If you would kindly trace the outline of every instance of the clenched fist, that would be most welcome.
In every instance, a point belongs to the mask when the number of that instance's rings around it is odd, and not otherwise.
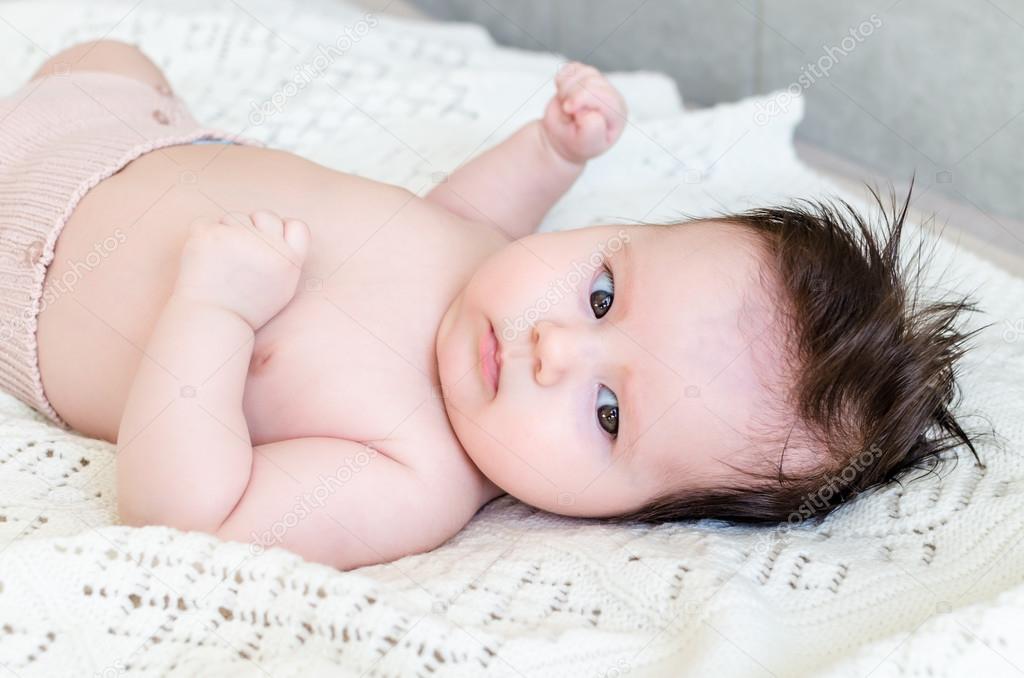
[[[556,94],[548,104],[541,124],[551,145],[563,158],[575,163],[582,163],[605,152],[615,143],[623,131],[628,113],[624,99],[615,87],[594,67],[577,62],[570,62],[561,68],[555,78]]]
[[[255,330],[262,326],[287,305],[294,295],[309,245],[310,233],[306,223],[293,219],[284,219],[269,211],[260,210],[247,215],[232,213],[219,218],[200,218],[192,222],[182,253],[174,295],[221,307],[237,314]]]

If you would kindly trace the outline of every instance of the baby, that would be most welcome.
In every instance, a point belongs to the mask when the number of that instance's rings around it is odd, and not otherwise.
[[[707,517],[773,523],[825,514],[847,498],[937,458],[940,451],[969,440],[950,413],[954,363],[965,339],[949,323],[968,303],[909,306],[897,256],[905,203],[883,244],[849,207],[810,203],[671,224],[598,226],[537,235],[535,228],[593,158],[614,145],[627,121],[624,99],[595,68],[574,62],[559,70],[545,115],[458,169],[426,195],[333,170],[195,122],[152,61],[129,45],[105,41],[74,46],[51,59],[24,88],[0,102],[0,207],[4,221],[1,385],[60,425],[116,444],[118,510],[123,523],[198,530],[263,547],[278,546],[345,570],[434,549],[455,534],[488,502],[504,493],[556,514],[650,522]]]

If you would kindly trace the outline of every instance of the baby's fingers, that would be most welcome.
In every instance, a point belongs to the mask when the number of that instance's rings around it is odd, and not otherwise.
[[[304,222],[294,219],[287,219],[284,224],[284,236],[285,240],[291,248],[300,259],[304,259],[308,251],[310,239],[310,233],[308,227]]]
[[[606,148],[606,125],[604,116],[600,112],[593,110],[587,110],[576,116],[576,132],[580,149],[588,157],[598,154]]]
[[[251,220],[256,230],[269,239],[276,240],[283,237],[283,230],[284,224],[281,218],[274,213],[266,210],[261,210],[252,213]]]
[[[585,86],[579,88],[563,100],[562,107],[563,111],[570,114],[581,109],[586,108],[606,110],[610,108],[611,102],[607,101],[607,92],[603,93],[594,89]]]
[[[251,217],[247,214],[239,212],[229,212],[224,214],[220,217],[219,222],[227,226],[238,226],[248,228],[253,228],[254,226]]]
[[[265,210],[252,213],[252,221],[256,229],[263,238],[288,257],[294,263],[300,263],[305,257],[308,249],[309,239],[309,231],[307,225],[300,220],[289,218],[283,218],[272,212]]]
[[[600,71],[594,67],[578,62],[570,62],[561,68],[557,74],[555,79],[558,95],[563,98],[573,91],[574,88],[582,81],[588,78],[595,77],[601,77]]]

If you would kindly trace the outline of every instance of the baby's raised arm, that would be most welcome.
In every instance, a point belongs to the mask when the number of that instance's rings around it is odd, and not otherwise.
[[[555,79],[556,94],[549,103],[542,119],[530,122],[506,140],[461,166],[427,195],[428,199],[467,219],[493,224],[514,240],[533,232],[550,209],[575,182],[588,160],[601,154],[613,145],[623,130],[627,115],[626,105],[620,94],[597,69],[573,61],[561,68]]]

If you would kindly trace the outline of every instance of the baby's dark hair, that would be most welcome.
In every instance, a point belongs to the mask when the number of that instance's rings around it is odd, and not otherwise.
[[[870,190],[885,223],[880,233],[845,200],[802,200],[785,207],[767,207],[700,220],[743,226],[763,245],[767,267],[781,298],[791,374],[785,406],[770,416],[789,411],[799,424],[799,434],[781,416],[763,439],[776,462],[770,471],[745,469],[729,464],[749,480],[724,487],[679,490],[655,498],[639,509],[612,519],[617,522],[657,523],[708,518],[747,523],[792,523],[825,516],[848,499],[905,477],[912,470],[934,472],[949,450],[965,444],[979,466],[983,466],[971,438],[952,412],[962,397],[956,379],[957,364],[971,337],[985,327],[965,333],[955,326],[961,312],[979,310],[969,296],[926,303],[920,301],[921,245],[906,267],[901,264],[900,247],[913,184],[901,206],[892,193],[890,215],[875,189]],[[819,458],[812,471],[783,472],[782,460],[790,444],[798,440],[816,450]]]

